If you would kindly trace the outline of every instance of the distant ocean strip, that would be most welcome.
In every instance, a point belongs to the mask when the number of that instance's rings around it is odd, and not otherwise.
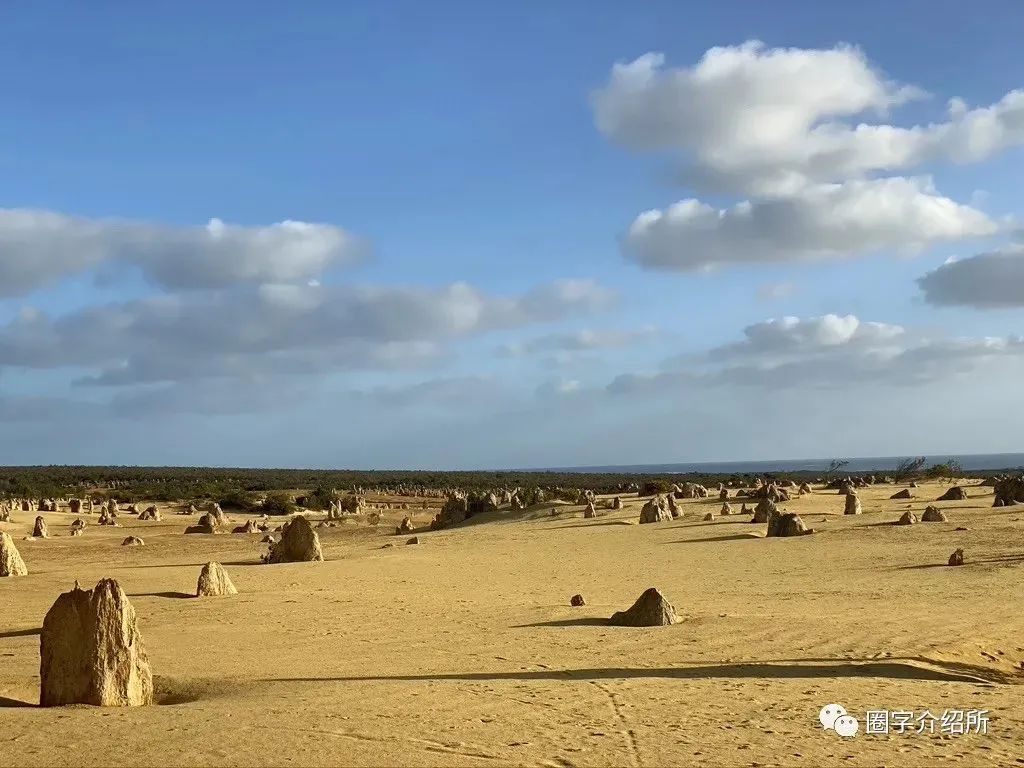
[[[748,474],[790,472],[825,472],[833,459],[819,459],[730,462],[708,462],[540,468],[518,471],[547,471],[551,472],[665,474]],[[953,460],[959,463],[965,471],[1024,470],[1024,453],[1005,453],[1001,454],[971,454],[959,455],[941,454],[926,456],[927,466],[943,463]],[[882,472],[894,470],[907,456],[883,457],[836,458],[848,461],[841,472]]]

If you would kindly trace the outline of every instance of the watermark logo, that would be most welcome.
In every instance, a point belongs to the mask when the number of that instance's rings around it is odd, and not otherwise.
[[[828,704],[819,711],[819,720],[825,730],[834,730],[840,737],[850,738],[856,735],[859,729],[859,721],[847,712],[843,706],[838,704]]]
[[[928,710],[918,713],[911,710],[867,710],[865,720],[865,735],[924,733],[956,736],[988,733],[988,710],[973,710],[945,710],[940,714],[934,714]],[[819,719],[823,728],[834,732],[844,738],[853,738],[860,731],[860,721],[852,715],[841,705],[832,703],[820,709]]]

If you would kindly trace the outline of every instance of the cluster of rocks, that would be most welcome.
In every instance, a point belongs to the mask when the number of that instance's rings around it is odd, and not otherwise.
[[[498,510],[507,497],[510,509],[522,509],[525,503],[515,492],[501,498],[496,492],[456,492],[451,493],[432,521],[430,526],[433,531],[457,525],[474,516]],[[575,494],[576,503],[585,504],[592,503],[596,498],[591,491],[580,491]],[[531,503],[541,503],[546,497],[542,494],[534,493],[527,499]]]
[[[994,507],[1012,506],[1019,503],[1024,503],[1024,475],[1012,477],[1000,478],[993,481],[993,486],[995,494]]]
[[[327,516],[327,520],[339,520],[348,515],[357,515],[363,512],[365,501],[362,497],[354,494],[350,494],[331,502],[329,508]]]
[[[673,497],[680,499],[685,499],[708,498],[711,492],[704,486],[700,484],[691,482],[686,482],[681,485],[675,485],[673,488]]]
[[[162,520],[162,515],[156,506],[149,506],[139,515],[138,519],[141,521],[152,521],[157,522]]]
[[[846,476],[848,477],[832,479],[825,485],[826,489],[835,490],[841,495],[846,495],[852,490],[869,487],[875,484],[875,476]]]
[[[436,530],[450,527],[464,522],[469,516],[469,502],[466,496],[461,494],[453,494],[446,501],[441,510],[437,513],[432,521],[430,526],[432,530]]]
[[[777,503],[791,500],[790,488],[780,485],[775,482],[770,482],[746,491],[739,494],[750,498],[765,499]]]
[[[962,501],[968,498],[965,489],[959,486],[953,486],[947,490],[944,494],[937,499],[937,501]]]
[[[258,524],[250,520],[247,524],[231,530],[231,520],[225,513],[219,503],[213,503],[208,511],[202,514],[194,525],[186,527],[184,534],[213,534],[224,533],[230,530],[234,533],[250,533],[268,530],[266,523]],[[198,512],[194,507],[190,507],[189,516]]]
[[[671,495],[665,496],[658,494],[645,503],[641,510],[639,521],[642,524],[662,522],[668,521],[679,516],[678,507]],[[677,511],[673,514],[673,508]],[[668,499],[672,499],[671,503]]]

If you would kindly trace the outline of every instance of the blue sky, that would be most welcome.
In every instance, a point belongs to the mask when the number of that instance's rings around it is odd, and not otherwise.
[[[1014,377],[1020,375],[1024,271],[1019,245],[1024,134],[1024,57],[1018,45],[1024,6],[1004,1],[971,16],[953,2],[826,4],[783,14],[775,4],[449,3],[147,4],[41,2],[0,7],[0,413],[3,463],[147,463],[383,467],[494,467],[1014,450]],[[679,219],[671,226],[631,229],[640,213],[689,199],[733,214]],[[654,51],[664,55],[638,92],[612,70]],[[319,225],[313,230],[267,229],[286,219]],[[229,225],[223,237],[204,228],[213,217]],[[859,123],[914,131],[854,131]],[[100,434],[105,440],[67,440],[67,434]]]

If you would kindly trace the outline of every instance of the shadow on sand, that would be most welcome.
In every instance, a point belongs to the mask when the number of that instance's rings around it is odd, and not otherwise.
[[[41,634],[41,628],[36,628],[0,632],[0,639],[3,639],[32,636]]]
[[[202,562],[188,563],[152,564],[146,564],[115,566],[112,568],[125,569],[148,569],[171,568],[200,568],[210,562],[207,560]],[[257,560],[233,561],[221,561],[222,566],[242,567],[264,565],[263,561]],[[333,558],[324,558],[328,562]]]
[[[757,534],[753,531],[746,533],[741,533],[711,537],[678,540],[670,542],[663,542],[669,544],[687,544],[728,541],[745,540],[758,540],[766,537]]]
[[[6,697],[0,695],[0,708],[35,708],[39,705],[32,703]]]
[[[197,596],[194,594],[175,591],[163,591],[165,592],[135,593],[127,595],[130,597],[158,597],[178,599],[191,599]]]
[[[949,566],[947,562],[898,566],[893,570],[918,570],[944,568],[966,568],[971,566],[990,565],[1010,565],[1024,562],[1024,555],[1020,554],[1010,554],[984,558],[972,559],[968,557],[963,566]]]
[[[600,520],[588,521],[565,525],[551,526],[549,530],[567,529],[578,528],[604,526],[633,526],[637,524],[631,520],[623,519],[610,519],[608,520]]]
[[[935,664],[912,660],[901,661],[893,660],[826,660],[817,662],[791,661],[695,665],[663,668],[603,668],[506,672],[477,672],[387,676],[303,678],[271,678],[260,681],[266,683],[353,682],[452,681],[480,682],[508,681],[546,681],[624,679],[688,679],[692,680],[743,679],[873,678],[953,682],[990,685],[994,682],[1008,682],[1002,674],[997,681],[987,670],[943,668]]]
[[[571,618],[567,619],[538,622],[518,625],[515,625],[511,628],[559,627],[582,626],[599,626],[606,627],[610,626],[608,619],[599,617],[583,617],[579,618]]]

